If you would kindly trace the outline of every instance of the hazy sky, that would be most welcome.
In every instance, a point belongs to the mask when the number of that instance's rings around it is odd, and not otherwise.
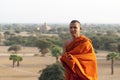
[[[52,23],[67,23],[74,19],[76,19],[78,20],[82,23],[120,23],[120,0],[0,0],[0,23],[45,23],[43,22]]]

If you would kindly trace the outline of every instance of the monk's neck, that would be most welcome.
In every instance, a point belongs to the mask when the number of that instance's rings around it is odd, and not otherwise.
[[[80,33],[79,35],[73,36],[73,39],[75,39],[81,36]]]

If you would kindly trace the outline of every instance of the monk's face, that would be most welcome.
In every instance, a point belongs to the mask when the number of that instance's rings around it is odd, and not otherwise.
[[[70,23],[70,27],[69,28],[70,32],[73,37],[77,37],[80,33],[80,26],[81,28],[80,24],[76,22],[77,23]]]

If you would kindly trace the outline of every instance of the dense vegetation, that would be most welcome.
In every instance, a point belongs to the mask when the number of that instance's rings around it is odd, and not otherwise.
[[[1,36],[3,35],[0,35],[0,38],[2,38],[6,39],[5,40],[3,45],[10,46],[16,44],[18,44],[24,46],[36,46],[36,42],[39,40],[46,40],[48,42],[52,43],[52,45],[57,45],[62,47],[62,44],[63,40],[69,39],[70,37],[68,26],[69,25],[63,24],[48,24],[51,26],[51,30],[50,30],[46,32],[48,35],[51,34],[55,34],[59,36],[46,36],[40,35],[42,34],[41,30],[37,30],[37,28],[43,26],[42,24],[1,24],[0,27],[0,31],[3,32],[4,32],[4,37]],[[119,29],[120,25],[118,24],[82,24],[82,34],[83,34],[89,37],[92,41],[93,45],[95,49],[108,50],[115,51],[119,51],[120,41],[120,27]],[[24,32],[22,31],[28,32],[29,36],[16,36],[16,34],[20,34],[22,32]],[[34,36],[35,35],[37,36]],[[1,39],[0,40],[1,42]]]
[[[45,68],[42,72],[41,77],[40,75],[39,80],[65,80],[65,76],[63,75],[65,75],[65,71],[61,64],[59,63],[55,63],[55,64],[47,66],[47,68]]]

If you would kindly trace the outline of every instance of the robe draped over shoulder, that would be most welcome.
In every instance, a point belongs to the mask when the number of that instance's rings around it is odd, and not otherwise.
[[[81,36],[72,41],[71,43],[67,45],[66,50],[66,52],[62,55],[60,59],[62,64],[66,70],[66,80],[98,80],[97,64],[96,57],[94,50],[91,43],[91,40],[86,37],[83,35],[81,35]]]

